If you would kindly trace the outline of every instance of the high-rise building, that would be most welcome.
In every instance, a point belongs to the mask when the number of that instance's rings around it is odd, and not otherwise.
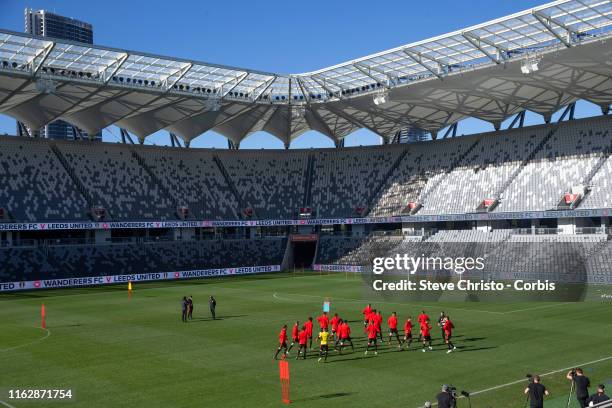
[[[429,139],[429,133],[422,129],[415,127],[409,127],[403,129],[396,134],[392,142],[399,143],[412,143],[417,142],[424,141]]]
[[[85,43],[89,44],[93,44],[93,28],[91,24],[67,17],[62,16],[45,10],[33,10],[27,7],[25,10],[25,32],[38,37],[47,37]],[[89,135],[84,131],[76,128],[72,125],[64,121],[57,120],[38,130],[26,128],[23,124],[17,123],[17,132],[21,135],[25,129],[31,136],[35,136],[54,139],[68,139],[89,138]],[[100,132],[92,137],[93,140],[101,141],[102,137]]]

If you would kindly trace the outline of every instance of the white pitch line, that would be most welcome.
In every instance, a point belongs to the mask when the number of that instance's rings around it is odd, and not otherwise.
[[[4,401],[0,400],[0,404],[1,404],[8,408],[16,408],[16,407]]]
[[[478,309],[474,309],[451,307],[445,307],[445,309],[452,310],[459,310],[463,311],[487,313],[491,314],[504,315],[540,309],[556,307],[568,305],[575,303],[576,302],[565,302],[561,303],[557,303],[538,306],[501,312],[502,311],[493,311]],[[333,299],[340,299],[340,303],[357,303],[368,302],[368,299],[359,299],[336,297]],[[326,298],[323,296],[292,293],[285,293],[286,295],[293,296],[298,296],[316,298]],[[274,292],[273,297],[279,300],[292,301],[299,301],[299,300],[284,298],[278,296],[278,292]],[[386,304],[394,304],[401,305],[406,304],[399,302],[377,301],[375,303]],[[419,307],[434,307],[431,305],[415,305]]]
[[[559,303],[547,305],[537,306],[529,308],[520,309],[503,312],[503,314],[508,314],[534,310],[539,309],[554,307],[562,306],[565,305],[572,304],[572,302],[562,302],[564,303]]]
[[[571,370],[572,368],[577,367],[590,365],[605,361],[612,359],[612,356],[608,356],[603,358],[579,364],[572,365],[572,366],[548,372],[543,374],[539,374],[541,377],[548,376],[562,372]],[[498,385],[488,388],[470,393],[470,395],[477,395],[507,387],[508,386],[514,385],[526,382],[526,378],[522,378],[522,379]],[[432,406],[437,406],[437,403],[433,403]],[[462,395],[460,398],[464,398]]]
[[[458,310],[472,312],[476,312],[500,315],[506,314],[506,312],[490,311],[486,310],[472,309],[452,307],[445,307],[443,308],[450,310]],[[362,303],[371,302],[370,300],[364,299],[345,298],[339,297],[333,297],[331,301],[336,300],[341,303]],[[313,295],[292,293],[285,293],[285,295],[294,296],[310,297],[312,298],[325,299],[324,296]],[[400,302],[376,301],[375,303],[381,304],[402,305],[407,304]],[[299,301],[299,300],[283,298],[278,296],[278,292],[274,292],[273,297],[279,300],[290,301]],[[432,305],[414,305],[417,307],[425,307],[430,308],[435,306]]]
[[[18,349],[29,346],[30,345],[35,344],[42,341],[46,339],[51,336],[51,331],[48,329],[44,329],[46,332],[45,336],[30,342],[16,346],[7,348],[5,349],[0,349],[0,352],[6,352]]]

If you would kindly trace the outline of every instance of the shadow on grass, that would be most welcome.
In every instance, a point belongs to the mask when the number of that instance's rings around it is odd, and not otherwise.
[[[196,318],[190,320],[187,322],[198,322],[215,321],[219,321],[234,318],[245,317],[249,315],[241,314],[243,315],[229,315],[217,316],[214,320],[212,317],[208,317]]]
[[[350,396],[356,394],[355,392],[338,392],[336,393],[326,394],[315,396],[298,399],[292,400],[292,402],[299,402],[314,401],[322,399],[329,399],[340,398]]]

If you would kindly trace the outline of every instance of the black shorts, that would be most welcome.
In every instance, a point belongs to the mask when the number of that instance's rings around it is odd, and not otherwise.
[[[431,336],[429,335],[427,336],[423,336],[424,340],[427,341],[431,341]]]
[[[282,342],[284,343],[280,343],[279,348],[287,348],[287,342]]]
[[[299,338],[298,337],[294,337],[293,339],[292,337],[292,343],[294,343],[294,344],[299,342]]]
[[[396,329],[390,329],[390,334],[394,334],[398,335],[398,330]]]
[[[406,333],[404,337],[407,339],[412,339],[413,337],[412,338],[412,333],[408,333],[407,335]]]
[[[326,344],[324,345],[320,345],[320,350],[323,351],[328,351],[328,345]]]
[[[376,337],[374,338],[368,338],[368,343],[371,344],[375,344],[377,343],[377,339]]]

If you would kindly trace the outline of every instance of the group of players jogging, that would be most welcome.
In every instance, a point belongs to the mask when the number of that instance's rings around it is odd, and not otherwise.
[[[333,342],[334,350],[341,355],[344,348],[349,345],[354,353],[355,348],[351,336],[351,330],[348,320],[343,319],[336,313],[330,320],[327,312],[316,318],[319,326],[319,333],[317,337],[319,344],[319,362],[327,360],[330,342]],[[314,319],[310,316],[302,326],[297,320],[292,329],[290,346],[286,323],[281,329],[279,336],[279,345],[274,356],[274,360],[278,358],[279,353],[283,352],[283,358],[288,357],[292,348],[297,344],[298,348],[296,360],[300,358],[306,359],[307,351],[312,349]],[[366,355],[373,349],[374,355],[378,355],[378,341],[384,343],[382,331],[383,317],[381,312],[375,309],[369,304],[362,310],[363,318],[363,325],[367,338]],[[404,323],[404,337],[400,338],[397,313],[393,312],[387,319],[389,334],[388,342],[390,346],[393,339],[397,341],[398,350],[409,349],[413,339],[412,331],[414,326],[410,315]],[[422,352],[433,350],[431,335],[432,326],[428,314],[423,310],[417,320],[420,330],[418,342],[422,342]],[[456,347],[451,340],[454,325],[450,318],[445,312],[441,312],[437,324],[441,331],[444,342],[448,348],[447,353],[454,351]]]

